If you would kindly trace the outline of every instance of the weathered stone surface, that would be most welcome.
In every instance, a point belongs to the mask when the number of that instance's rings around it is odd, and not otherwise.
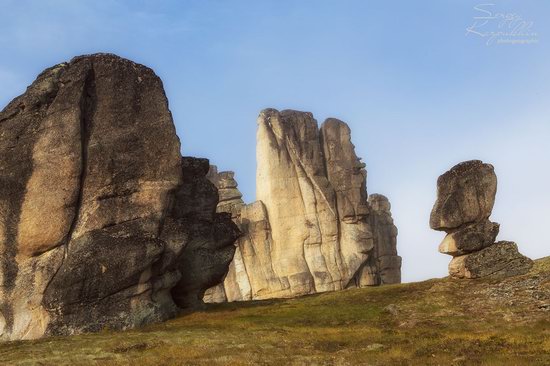
[[[189,157],[183,157],[182,162],[183,182],[176,192],[174,205],[165,222],[161,237],[167,244],[168,249],[175,258],[176,268],[181,274],[181,280],[171,289],[172,296],[177,305],[183,308],[201,306],[205,290],[221,282],[226,274],[235,251],[235,240],[239,237],[240,232],[228,213],[216,213],[216,207],[218,203],[218,193],[216,187],[206,178],[209,168],[209,160]]]
[[[258,119],[256,196],[265,204],[270,222],[273,245],[272,252],[274,270],[284,282],[289,281],[288,296],[294,296],[316,292],[331,291],[345,288],[354,275],[358,268],[349,268],[341,252],[343,248],[338,227],[340,221],[335,192],[328,178],[317,122],[310,113],[287,110],[281,112],[271,109],[261,111]],[[370,236],[368,240],[357,244],[364,246],[364,250],[352,253],[360,259],[353,262],[364,262],[373,245]],[[371,235],[365,224],[364,239]]]
[[[519,253],[516,243],[502,241],[495,243],[499,230],[499,225],[488,220],[494,204],[497,187],[497,179],[492,165],[485,164],[478,160],[474,160],[458,164],[439,178],[437,184],[437,199],[432,211],[430,219],[430,225],[433,229],[446,231],[447,235],[439,246],[439,252],[454,256],[449,265],[450,276],[456,278],[478,278],[490,276],[507,277],[525,273],[532,267],[532,261]]]
[[[122,329],[165,319],[175,314],[177,309],[171,295],[172,287],[178,298],[200,297],[199,293],[223,277],[232,253],[228,242],[234,239],[236,229],[227,214],[215,215],[217,192],[212,183],[204,192],[200,181],[208,172],[208,162],[198,164],[197,171],[184,165],[185,179],[182,175],[180,147],[161,81],[151,69],[113,55],[97,54],[77,58],[44,71],[23,95],[13,100],[0,114],[0,339],[30,339],[49,334],[69,334],[105,328]],[[173,224],[193,216],[191,223],[178,226],[168,243],[160,238]],[[201,272],[193,277],[189,271]]]
[[[369,220],[373,233],[374,247],[367,260],[361,267],[354,279],[354,284],[359,287],[399,283],[401,282],[401,265],[402,261],[401,257],[397,255],[397,228],[394,224],[391,214],[391,206],[389,201],[385,196],[378,194],[371,194],[368,199],[370,210]]]
[[[462,256],[454,257],[449,266],[449,271],[452,277],[461,278],[473,279],[491,276],[492,277],[507,277],[519,275],[527,273],[533,265],[533,261],[519,253],[516,243],[505,241],[500,241],[493,245],[476,252]]]
[[[377,212],[371,212],[367,198],[365,165],[355,155],[349,128],[345,123],[336,119],[328,119],[318,130],[317,123],[309,112],[267,110],[261,111],[258,122],[257,159],[257,202],[244,206],[232,172],[217,172],[216,167],[211,168],[209,178],[228,199],[218,205],[218,210],[230,212],[243,233],[237,244],[237,251],[223,284],[207,291],[204,300],[210,302],[237,301],[283,297],[291,297],[318,292],[338,290],[352,286],[364,286],[400,282],[400,263],[396,250],[396,229],[391,218],[388,200],[374,197]],[[381,247],[374,251],[375,242]],[[381,226],[373,230],[372,224]],[[365,266],[372,261],[372,267]]]
[[[495,241],[499,231],[499,224],[485,220],[481,222],[467,225],[447,234],[440,245],[439,248],[440,253],[447,254],[454,256],[458,256],[480,250],[493,244]]]
[[[152,286],[163,277],[153,267],[163,252],[162,243],[155,239],[171,192],[181,181],[179,144],[160,80],[150,69],[112,55],[95,55],[77,58],[44,71],[23,95],[13,100],[0,114],[0,252],[1,269],[0,310],[6,320],[0,332],[3,339],[35,338],[47,334],[71,333],[106,326],[126,327],[166,318],[176,310],[165,288]],[[116,257],[125,254],[125,260]]]
[[[484,163],[478,160],[473,160],[458,164],[444,174],[439,177],[437,184],[437,200],[431,213],[430,222],[430,227],[435,230],[448,231],[469,223],[479,222],[486,219],[490,216],[494,204],[497,186],[497,178],[492,165]]]
[[[373,228],[374,240],[374,252],[372,256],[377,262],[378,281],[374,284],[379,285],[401,283],[401,266],[402,260],[397,251],[397,236],[398,232],[397,228],[394,224],[391,214],[391,206],[389,200],[385,196],[378,194],[371,194],[368,199],[371,209],[371,227]]]
[[[234,172],[228,171],[219,173],[217,168],[215,165],[211,165],[208,172],[207,177],[218,189],[219,197],[219,202],[217,206],[217,212],[226,212],[231,213],[234,218],[238,216],[244,204],[241,193],[237,187],[237,183],[234,178]]]
[[[358,270],[368,257],[374,245],[372,229],[369,223],[369,206],[367,200],[366,178],[367,174],[365,166],[356,155],[354,146],[351,141],[351,132],[346,123],[330,117],[322,125],[320,131],[320,139],[323,150],[323,158],[329,183],[335,194],[335,203],[337,212],[336,221],[338,234],[337,243],[343,265],[341,270],[346,287],[353,277],[357,274]]]

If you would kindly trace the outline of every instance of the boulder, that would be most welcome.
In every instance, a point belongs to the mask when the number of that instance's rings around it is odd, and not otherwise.
[[[484,220],[484,221],[467,225],[449,233],[443,240],[439,247],[439,253],[448,254],[454,256],[459,256],[471,252],[478,251],[491,245],[495,242],[497,236],[499,231],[499,224]]]
[[[497,178],[492,165],[484,163],[478,160],[473,160],[460,163],[439,177],[437,183],[437,199],[431,213],[430,222],[430,227],[435,230],[448,231],[455,229],[465,224],[483,221],[489,217],[494,205],[497,186]]]
[[[507,277],[519,275],[527,273],[533,267],[533,261],[519,253],[517,245],[515,243],[507,241],[501,241],[474,253],[454,257],[449,265],[449,271],[451,276],[455,278],[460,278],[473,279],[487,277]]]

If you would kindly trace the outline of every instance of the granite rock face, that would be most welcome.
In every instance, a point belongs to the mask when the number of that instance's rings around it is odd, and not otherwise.
[[[499,277],[505,277],[523,274],[529,271],[533,264],[532,260],[520,254],[515,243],[502,241],[495,243],[499,230],[499,224],[488,221],[495,201],[497,181],[493,166],[477,160],[460,163],[438,178],[437,187],[437,199],[431,214],[430,225],[432,229],[446,231],[446,235],[439,247],[439,252],[454,256],[448,268],[451,277],[472,279],[490,276]]]
[[[357,285],[377,285],[401,283],[401,268],[402,260],[397,251],[397,228],[394,224],[391,214],[391,206],[389,200],[385,196],[378,194],[373,194],[368,197],[368,202],[371,208],[370,223],[373,232],[374,246],[373,251],[361,272]]]
[[[180,147],[161,81],[151,69],[113,55],[97,54],[78,58],[45,70],[22,95],[13,100],[0,114],[0,339],[30,339],[53,334],[69,334],[104,329],[123,329],[166,319],[178,311],[171,295],[171,288],[189,279],[182,277],[182,269],[178,262],[192,235],[187,227],[180,232],[181,243],[171,248],[160,238],[167,215],[174,202],[189,210],[199,210],[211,219],[209,208],[176,200],[174,192],[182,190],[183,179]],[[208,205],[215,207],[218,198],[212,186]],[[205,280],[204,286],[211,286],[214,282]],[[222,256],[227,260],[226,248]]]
[[[230,212],[244,235],[238,240],[235,256],[223,285],[210,289],[205,296],[205,301],[236,301],[297,296],[320,292],[340,290],[348,287],[400,282],[400,260],[396,251],[396,230],[389,212],[389,201],[384,209],[371,210],[367,195],[365,166],[355,154],[349,127],[343,122],[336,119],[327,119],[320,128],[311,113],[288,110],[280,111],[268,109],[261,112],[258,119],[256,192],[258,201],[248,205],[243,203],[232,172],[218,173],[214,166],[208,176],[228,200],[218,205],[218,210]],[[367,270],[366,264],[373,261],[373,266]]]
[[[444,231],[460,227],[465,224],[483,221],[489,217],[494,205],[497,186],[497,178],[492,165],[484,163],[478,160],[473,160],[458,164],[438,178],[437,185],[437,200],[431,213],[430,224],[431,229]]]

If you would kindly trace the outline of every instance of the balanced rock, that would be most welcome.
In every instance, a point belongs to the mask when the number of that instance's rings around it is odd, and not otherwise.
[[[209,176],[221,192],[227,188],[230,201],[218,204],[218,211],[229,211],[244,235],[238,240],[235,256],[223,284],[207,291],[205,302],[236,301],[296,296],[313,293],[338,290],[350,287],[400,282],[400,259],[396,251],[396,230],[389,212],[389,201],[372,197],[377,209],[371,210],[367,197],[365,166],[355,154],[349,127],[344,122],[330,118],[319,128],[311,113],[287,110],[280,112],[273,109],[261,111],[258,122],[257,157],[257,201],[248,205],[243,204],[232,172],[219,172],[212,166]]]
[[[439,177],[437,184],[437,199],[432,211],[430,219],[430,225],[432,229],[446,231],[447,235],[440,244],[439,251],[454,257],[449,265],[449,273],[452,278],[479,278],[488,276],[505,277],[526,273],[532,267],[533,263],[530,259],[520,254],[515,243],[502,241],[495,243],[499,230],[499,224],[489,221],[496,195],[497,181],[493,166],[477,160],[460,163]]]
[[[180,146],[161,81],[151,69],[113,55],[98,54],[77,58],[44,70],[22,96],[14,99],[0,114],[0,339],[31,339],[50,334],[70,334],[107,328],[122,329],[162,320],[174,315],[178,309],[171,296],[171,289],[183,279],[178,261],[187,242],[189,228],[181,231],[179,248],[172,249],[160,238],[168,212],[175,199],[174,194],[183,183]],[[217,193],[210,204],[216,206]],[[206,281],[204,287],[214,284]]]
[[[494,206],[497,184],[497,178],[492,165],[484,163],[478,160],[473,160],[458,164],[437,179],[437,200],[431,213],[430,222],[431,229],[445,231],[457,228],[465,224],[477,222],[487,219],[490,215]]]

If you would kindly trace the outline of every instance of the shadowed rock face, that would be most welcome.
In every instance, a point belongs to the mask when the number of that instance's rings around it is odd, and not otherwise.
[[[206,178],[209,168],[209,160],[189,157],[182,158],[183,183],[176,192],[174,205],[166,220],[161,237],[166,243],[172,254],[177,257],[176,267],[182,275],[181,279],[171,291],[173,298],[177,305],[183,308],[200,306],[205,291],[209,288],[220,283],[226,274],[235,251],[235,240],[240,236],[240,232],[228,213],[216,213],[216,208],[218,204],[218,192],[214,184]]]
[[[534,263],[530,259],[520,254],[516,244],[511,242],[501,242],[495,243],[499,230],[499,225],[488,220],[494,204],[497,186],[497,179],[492,165],[486,164],[478,160],[474,160],[461,163],[439,177],[437,184],[437,199],[431,214],[430,225],[433,229],[448,232],[439,247],[440,252],[454,257],[449,265],[449,274],[455,278],[478,278],[490,276],[499,277],[507,277],[527,273]]]
[[[70,334],[108,328],[121,329],[165,319],[175,314],[177,310],[170,293],[171,289],[184,281],[178,261],[191,238],[196,241],[203,232],[186,227],[180,231],[181,243],[170,248],[160,237],[170,207],[179,212],[184,211],[186,195],[174,195],[191,178],[183,177],[179,143],[161,81],[151,69],[113,55],[99,54],[80,57],[45,70],[23,95],[13,100],[0,114],[0,339],[31,339],[47,334]],[[210,187],[210,194],[202,206],[195,202],[188,210],[211,218],[218,197],[214,187]],[[203,286],[213,285],[211,276]],[[222,257],[227,260],[225,241]],[[204,233],[208,240],[217,234]]]
[[[214,166],[208,176],[217,185],[221,196],[229,198],[218,205],[218,210],[231,212],[233,219],[244,234],[238,241],[236,254],[223,284],[206,292],[205,301],[236,301],[296,296],[319,292],[339,290],[352,286],[361,286],[400,282],[400,260],[396,252],[396,230],[389,212],[389,202],[385,199],[386,208],[372,212],[367,199],[365,166],[355,154],[349,127],[343,122],[336,119],[327,119],[320,128],[311,113],[287,110],[280,112],[273,109],[261,111],[258,121],[257,144],[257,202],[244,206],[232,172],[218,172]],[[380,258],[376,257],[375,246],[379,246]],[[372,262],[367,269],[370,257]]]

